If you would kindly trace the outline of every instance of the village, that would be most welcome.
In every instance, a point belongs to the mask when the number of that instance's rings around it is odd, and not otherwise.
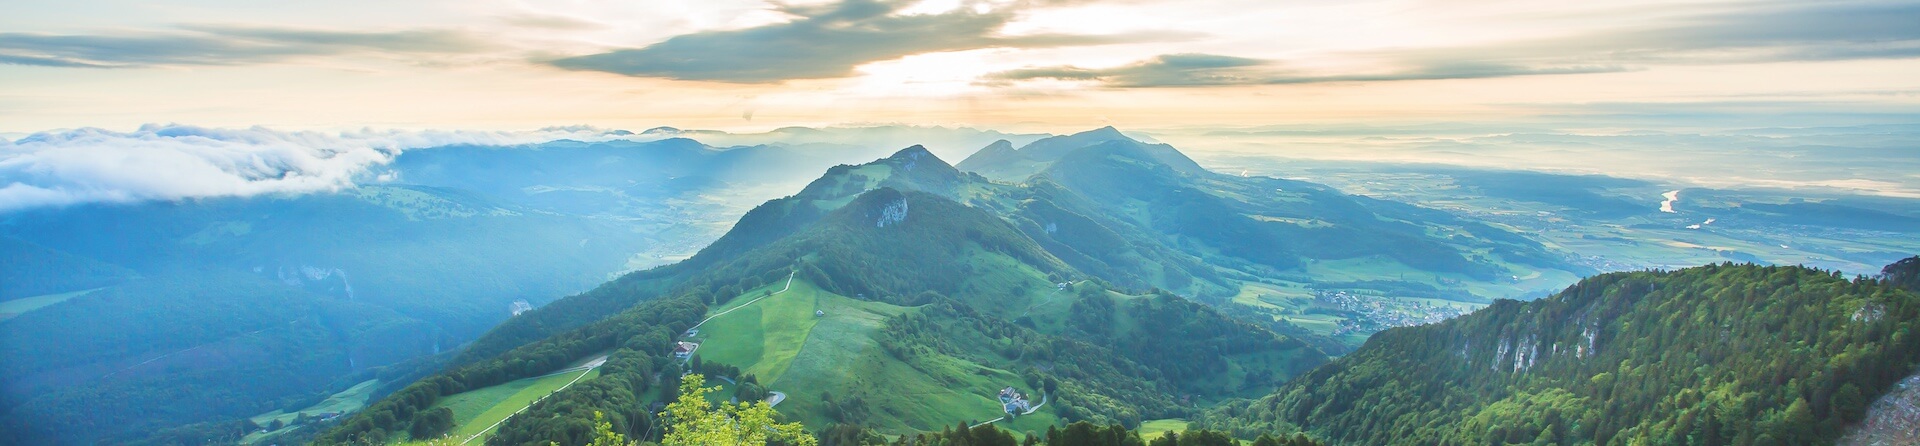
[[[1451,305],[1428,303],[1423,301],[1360,295],[1343,291],[1330,291],[1320,290],[1315,292],[1315,301],[1335,305],[1346,317],[1331,334],[1335,336],[1375,333],[1389,328],[1436,323],[1465,314],[1466,310]]]

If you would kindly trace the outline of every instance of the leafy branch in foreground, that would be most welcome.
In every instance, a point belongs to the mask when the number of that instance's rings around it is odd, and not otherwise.
[[[794,446],[817,446],[817,440],[806,432],[800,423],[776,423],[774,410],[764,401],[745,403],[715,405],[707,400],[706,394],[720,387],[704,388],[704,376],[692,373],[682,379],[679,398],[667,406],[660,416],[670,422],[662,444],[671,446],[688,445],[721,445],[754,446],[766,445],[769,440],[779,440],[784,444]]]

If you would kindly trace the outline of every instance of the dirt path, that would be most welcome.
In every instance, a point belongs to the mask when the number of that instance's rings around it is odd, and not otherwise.
[[[791,273],[785,287],[781,290],[752,300],[739,306],[720,312],[708,317],[689,329],[695,329],[716,318],[739,309],[744,308],[764,299],[778,295],[790,290],[792,283],[797,271]]]

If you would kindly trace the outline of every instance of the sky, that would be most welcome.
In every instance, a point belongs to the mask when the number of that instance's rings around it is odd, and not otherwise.
[[[65,0],[11,4],[0,18],[0,134],[92,127],[128,132],[149,123],[179,123],[218,128],[527,130],[563,124],[638,129],[662,125],[741,131],[857,123],[969,126],[1014,131],[1069,132],[1107,124],[1128,128],[1215,128],[1369,122],[1580,122],[1596,128],[1855,125],[1920,122],[1920,1],[1696,1],[1306,0],[951,0],[671,1],[355,0],[266,2],[231,0]]]
[[[522,144],[557,139],[608,140],[662,125],[778,138],[782,127],[910,125],[848,135],[975,137],[960,127],[1012,134],[1069,133],[1110,125],[1202,155],[1427,163],[1665,178],[1711,187],[1803,187],[1920,198],[1920,1],[1716,0],[1569,2],[1489,0],[695,0],[413,0],[247,1],[237,0],[64,0],[10,4],[0,16],[0,211],[73,204],[328,191],[353,187],[403,151],[443,144]],[[936,146],[956,160],[979,146]],[[704,141],[725,146],[725,137],[707,132]],[[863,144],[905,143],[884,137]]]

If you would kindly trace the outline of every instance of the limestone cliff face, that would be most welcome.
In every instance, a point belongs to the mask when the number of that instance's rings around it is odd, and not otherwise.
[[[1865,419],[1838,442],[1837,446],[1880,446],[1920,444],[1920,374],[1916,374],[1903,380],[1870,407]]]

